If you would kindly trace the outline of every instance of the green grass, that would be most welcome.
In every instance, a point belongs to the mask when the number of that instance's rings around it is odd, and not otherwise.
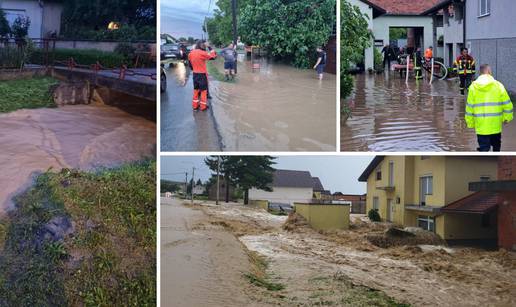
[[[47,107],[55,107],[50,91],[50,87],[58,83],[58,81],[52,78],[46,77],[41,77],[39,78],[27,79],[3,81],[0,82],[0,113],[11,112],[20,109],[29,108],[27,109]]]
[[[219,70],[214,62],[216,61],[220,61],[221,60],[217,59],[212,61],[207,61],[207,69],[209,76],[213,77],[215,80],[223,82],[227,82],[231,83],[232,82],[236,82],[236,79],[227,81],[225,80],[225,76],[223,72],[219,71]]]
[[[156,225],[155,180],[156,166],[155,161],[146,161],[127,165],[114,169],[108,169],[93,173],[64,169],[58,173],[44,173],[38,177],[33,187],[15,199],[17,208],[1,225],[5,225],[5,244],[0,256],[0,306],[60,306],[64,305],[79,306],[156,306]],[[60,242],[40,238],[43,226],[55,216],[68,216],[74,226],[73,233]]]
[[[252,270],[248,273],[244,273],[244,277],[252,284],[256,286],[264,288],[270,291],[282,291],[285,287],[283,284],[274,282],[270,280],[271,278],[267,272],[268,263],[264,257],[255,252],[251,251],[247,251],[248,257],[252,266]]]

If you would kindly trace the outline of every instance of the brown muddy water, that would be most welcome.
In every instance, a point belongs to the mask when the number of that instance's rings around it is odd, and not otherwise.
[[[253,70],[251,62],[242,55],[238,57],[238,74],[235,82],[224,82],[214,81],[215,86],[212,87],[212,105],[216,122],[224,147],[225,151],[336,151],[336,80],[335,75],[325,74],[325,80],[319,81],[314,70],[303,70],[294,68],[290,66],[271,62],[264,58],[259,59],[260,69]],[[223,61],[219,59],[215,61],[219,71],[223,72]]]
[[[161,305],[173,307],[192,306],[226,306],[230,307],[251,306],[259,306],[247,297],[244,292],[246,282],[243,278],[243,273],[248,271],[250,267],[249,261],[241,243],[231,234],[218,225],[210,228],[196,226],[208,217],[201,211],[182,206],[182,200],[166,198],[161,198],[161,283]]]
[[[341,102],[349,104],[351,111],[352,117],[341,123],[341,151],[475,151],[477,147],[476,135],[473,129],[467,129],[464,119],[466,96],[459,95],[458,80],[441,81],[435,80],[431,86],[427,81],[417,82],[410,79],[408,85],[396,75],[392,74],[370,75],[362,74],[355,76],[355,89],[351,97]],[[516,150],[516,121],[506,124],[502,136],[502,150]]]
[[[78,168],[86,170],[90,170],[100,166],[113,166],[123,163],[137,160],[155,155],[156,124],[139,116],[131,115],[117,108],[105,106],[77,105],[58,108],[22,110],[0,115],[0,168],[3,172],[0,176],[0,215],[12,206],[12,197],[30,185],[34,174],[46,171],[50,168],[57,170],[64,168]]]

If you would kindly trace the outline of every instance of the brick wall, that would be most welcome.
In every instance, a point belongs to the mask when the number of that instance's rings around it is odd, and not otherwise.
[[[499,246],[508,250],[516,250],[516,191],[506,191],[501,193],[501,199],[498,208],[498,242]],[[498,158],[498,180],[516,180],[516,157],[506,156],[502,156]]]

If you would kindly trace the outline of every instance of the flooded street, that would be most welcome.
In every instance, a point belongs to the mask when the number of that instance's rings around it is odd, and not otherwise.
[[[336,147],[336,136],[335,132],[336,118],[336,103],[335,98],[336,82],[335,75],[325,74],[325,80],[319,81],[314,70],[301,70],[283,64],[273,63],[263,58],[254,63],[259,63],[260,68],[253,71],[251,61],[245,59],[244,55],[239,55],[238,68],[238,74],[235,82],[217,82],[212,93],[214,97],[213,105],[214,113],[224,145],[224,149],[230,151],[334,151]],[[215,62],[221,73],[223,70],[223,61],[219,59]]]
[[[240,242],[230,233],[220,226],[212,225],[205,227],[198,227],[199,223],[206,220],[207,216],[200,210],[183,206],[180,199],[161,198],[161,306],[179,307],[184,306],[257,306],[243,293],[247,283],[243,278],[243,273],[249,270],[250,264],[247,256]]]
[[[221,148],[221,143],[215,125],[211,109],[205,112],[193,111],[192,106],[193,83],[191,79],[191,72],[183,63],[178,63],[177,65],[166,68],[167,80],[167,91],[161,94],[161,151],[219,151]]]
[[[473,129],[467,129],[464,119],[466,96],[459,95],[458,80],[441,81],[436,79],[431,86],[426,80],[418,82],[410,79],[408,85],[396,73],[391,73],[387,79],[385,74],[377,75],[360,74],[355,76],[355,89],[351,97],[341,102],[349,104],[352,116],[341,124],[341,151],[475,151],[477,147],[477,139]],[[502,135],[502,151],[516,150],[516,121],[505,125]]]
[[[418,306],[442,305],[447,306],[511,306],[515,304],[516,260],[514,253],[503,251],[492,252],[467,248],[449,248],[437,245],[399,246],[380,248],[368,242],[367,235],[374,233],[383,233],[390,223],[372,223],[363,215],[351,215],[352,227],[348,230],[316,231],[301,223],[289,223],[286,216],[277,216],[255,207],[235,203],[215,205],[211,202],[199,202],[194,205],[182,205],[180,200],[162,199],[162,231],[161,250],[162,254],[161,301],[169,306],[197,305],[202,306],[253,306],[253,302],[261,306],[314,306],[321,305],[344,306],[384,306],[373,299],[381,293],[400,302]],[[267,263],[267,271],[270,281],[284,285],[284,289],[277,291],[268,291],[256,286],[249,288],[249,282],[238,277],[249,268],[242,254],[244,250],[262,255]],[[287,231],[282,227],[284,223],[290,224]]]
[[[75,105],[58,108],[32,109],[26,109],[0,115],[0,143],[2,147],[0,154],[0,165],[2,172],[0,179],[0,215],[13,204],[11,198],[16,194],[27,188],[32,182],[32,175],[51,169],[58,170],[65,168],[77,168],[89,170],[102,166],[115,166],[121,163],[137,160],[155,155],[155,123],[138,116],[131,115],[117,108],[106,106]]]

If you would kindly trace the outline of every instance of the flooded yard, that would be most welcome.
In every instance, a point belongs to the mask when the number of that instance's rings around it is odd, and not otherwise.
[[[370,75],[362,74],[355,76],[355,88],[351,97],[340,102],[349,105],[351,112],[351,117],[341,124],[341,151],[476,151],[477,141],[474,130],[466,128],[464,117],[466,97],[459,94],[458,81],[454,80],[445,81],[435,80],[431,85],[426,81],[409,80],[408,86],[397,74]],[[516,121],[505,125],[502,135],[502,151],[516,150]]]
[[[0,165],[2,172],[0,179],[0,216],[12,203],[12,197],[26,188],[31,184],[33,175],[50,169],[57,170],[64,168],[79,168],[85,170],[90,170],[102,166],[106,167],[137,160],[155,155],[155,123],[141,117],[131,115],[117,108],[108,106],[75,105],[58,108],[25,109],[5,114],[0,114],[0,143],[2,147],[0,154]]]

